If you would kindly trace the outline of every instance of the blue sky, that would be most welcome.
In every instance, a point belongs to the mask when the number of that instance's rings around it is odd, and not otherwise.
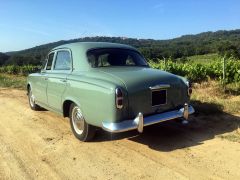
[[[65,1],[55,0],[0,0],[0,52],[20,50],[47,43],[60,40],[65,40],[87,36],[117,36],[139,38],[168,39],[177,37],[187,34],[194,34],[206,31],[227,30],[240,28],[240,0],[138,0],[120,0],[116,1],[112,0],[69,0]]]

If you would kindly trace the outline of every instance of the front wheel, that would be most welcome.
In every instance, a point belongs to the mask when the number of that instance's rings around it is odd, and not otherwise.
[[[41,109],[40,106],[38,106],[35,102],[35,97],[32,92],[31,87],[29,87],[28,92],[28,98],[29,104],[31,109],[36,111]]]
[[[73,103],[70,107],[70,123],[72,131],[75,136],[75,137],[84,142],[89,141],[94,137],[96,128],[95,127],[91,125],[86,122],[82,113],[80,109],[77,105]]]

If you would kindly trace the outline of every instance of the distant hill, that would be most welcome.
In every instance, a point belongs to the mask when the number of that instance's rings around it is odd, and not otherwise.
[[[0,51],[0,67],[2,64],[3,66],[5,62],[9,60],[10,56],[4,53],[1,53]]]
[[[194,35],[186,35],[176,38],[168,40],[141,39],[117,37],[87,37],[75,39],[68,40],[64,40],[47,44],[42,45],[20,51],[10,52],[3,54],[2,52],[0,55],[0,65],[5,64],[16,64],[20,65],[25,64],[40,64],[40,61],[44,59],[49,50],[55,47],[66,43],[79,42],[89,41],[102,42],[110,42],[126,44],[131,45],[139,49],[143,53],[146,58],[151,59],[159,58],[168,57],[175,59],[188,56],[197,55],[201,55],[211,53],[218,53],[219,51],[228,50],[235,56],[239,56],[240,59],[240,29],[235,30],[223,31],[224,30],[213,32],[206,32]]]

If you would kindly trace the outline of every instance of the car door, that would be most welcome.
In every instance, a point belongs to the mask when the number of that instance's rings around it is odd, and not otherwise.
[[[48,73],[51,71],[55,53],[54,52],[50,52],[48,55],[48,57],[46,63],[44,67],[41,71],[40,75],[38,79],[35,83],[34,92],[36,99],[36,101],[41,103],[45,105],[47,105],[47,95],[48,77]]]
[[[67,49],[59,49],[61,50],[57,50],[56,53],[54,62],[52,70],[48,75],[47,97],[48,99],[48,106],[53,109],[57,111],[61,112],[62,108],[62,96],[66,88],[67,84],[67,76],[72,70],[72,62],[71,51]]]

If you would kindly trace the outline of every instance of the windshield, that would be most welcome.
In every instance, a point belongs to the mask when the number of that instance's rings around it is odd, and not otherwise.
[[[97,67],[103,67],[122,66],[147,66],[148,68],[148,65],[146,61],[143,56],[139,53],[133,50],[116,48],[106,48],[104,49],[96,49],[88,51],[87,56],[88,56],[88,60],[92,67],[96,68]]]

